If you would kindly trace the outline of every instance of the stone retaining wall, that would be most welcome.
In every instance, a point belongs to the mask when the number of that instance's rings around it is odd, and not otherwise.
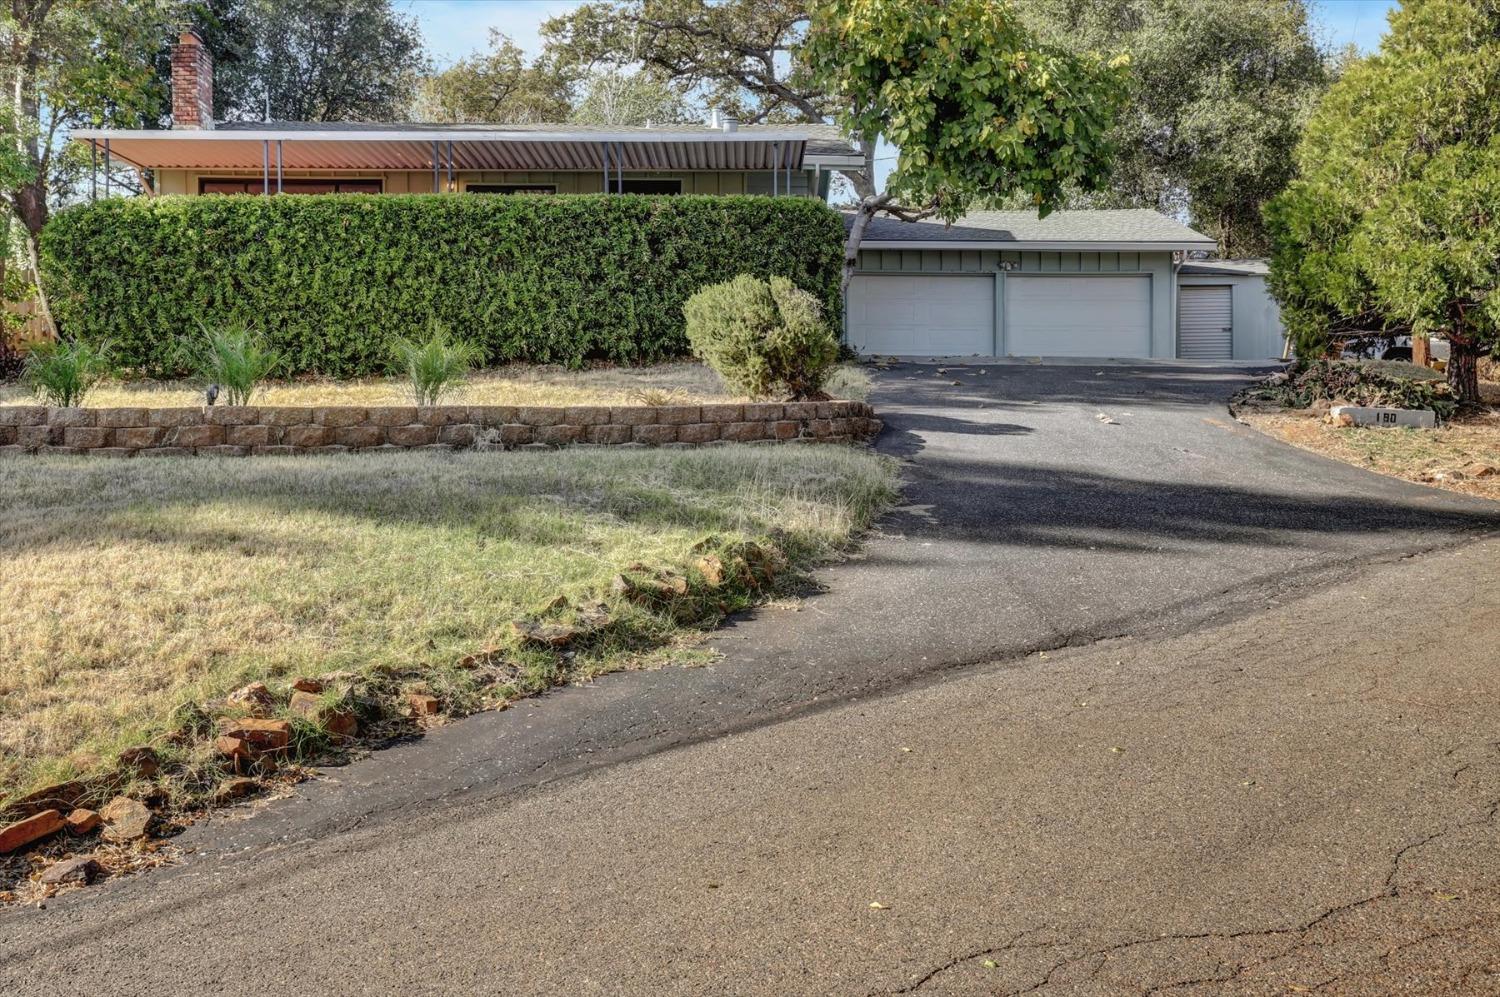
[[[869,405],[861,402],[821,402],[651,406],[510,407],[506,406],[344,407],[221,406],[210,408],[51,408],[36,406],[0,406],[0,454],[53,453],[107,456],[300,454],[374,450],[437,449],[540,449],[568,445],[688,446],[729,442],[850,442],[872,438],[882,427]]]

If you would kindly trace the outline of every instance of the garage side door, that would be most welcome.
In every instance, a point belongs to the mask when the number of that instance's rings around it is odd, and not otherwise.
[[[1151,285],[1150,276],[1007,276],[1004,281],[1005,321],[1005,353],[1017,356],[1077,356],[1107,358],[1151,357]]]
[[[869,354],[949,356],[992,355],[994,351],[994,279],[991,275],[967,276],[879,275],[858,275],[851,282],[848,307],[849,318],[848,341],[857,352]]]
[[[1178,356],[1182,359],[1207,360],[1228,360],[1233,358],[1232,295],[1230,286],[1181,286],[1179,290],[1179,335]]]

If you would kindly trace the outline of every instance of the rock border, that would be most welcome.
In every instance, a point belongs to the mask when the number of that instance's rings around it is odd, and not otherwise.
[[[645,406],[515,407],[511,406],[355,407],[224,406],[189,408],[59,408],[40,406],[0,406],[0,455],[63,454],[111,457],[208,455],[217,456],[318,454],[362,451],[550,449],[570,445],[661,447],[780,442],[850,443],[873,439],[883,426],[868,403],[837,400],[812,402]]]

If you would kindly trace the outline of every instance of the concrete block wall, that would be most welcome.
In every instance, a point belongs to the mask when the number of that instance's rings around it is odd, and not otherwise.
[[[860,401],[648,406],[514,407],[507,406],[345,407],[226,406],[195,408],[53,408],[37,406],[0,406],[0,455],[51,453],[117,457],[192,455],[246,456],[367,451],[487,449],[542,449],[570,445],[686,446],[734,442],[853,442],[874,438],[882,427],[870,406]]]

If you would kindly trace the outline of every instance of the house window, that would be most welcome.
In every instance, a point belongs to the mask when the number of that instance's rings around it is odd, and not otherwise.
[[[666,195],[676,195],[682,193],[682,179],[659,179],[625,178],[621,183],[621,192],[629,194]]]
[[[378,194],[382,192],[382,180],[376,179],[304,178],[282,178],[280,193],[289,194],[363,193]],[[264,191],[262,178],[200,178],[199,183],[199,194],[260,194]],[[277,191],[276,179],[270,180],[270,189],[273,193]]]
[[[494,194],[556,194],[556,186],[549,184],[478,184],[470,183],[465,188],[467,193]]]

